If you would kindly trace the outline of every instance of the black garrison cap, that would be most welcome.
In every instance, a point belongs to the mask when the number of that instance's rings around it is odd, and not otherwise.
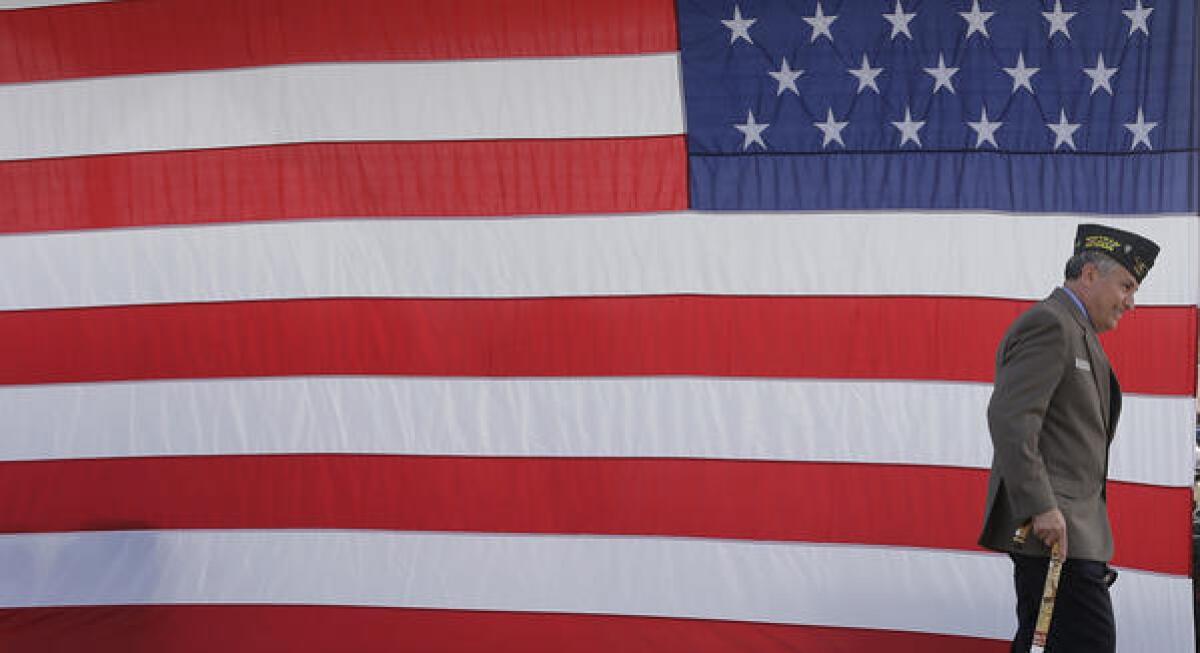
[[[1124,267],[1141,283],[1153,265],[1160,248],[1153,241],[1133,233],[1099,224],[1079,224],[1074,244],[1074,255],[1090,250],[1100,251],[1114,259]]]

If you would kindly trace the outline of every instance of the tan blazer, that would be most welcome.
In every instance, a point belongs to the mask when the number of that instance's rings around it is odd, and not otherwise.
[[[1106,562],[1112,559],[1113,545],[1106,503],[1106,482],[1109,448],[1119,416],[1121,401],[1120,388],[1092,326],[1062,287],[1018,317],[1009,328],[997,350],[994,390],[988,408],[988,421],[994,450],[984,522],[979,544],[992,549],[1047,556],[1048,550],[1032,533],[1023,547],[1013,547],[1012,532],[1033,516],[1057,506],[1066,518],[1069,557]]]

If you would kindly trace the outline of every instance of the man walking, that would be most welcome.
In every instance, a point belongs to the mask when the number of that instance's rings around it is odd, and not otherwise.
[[[1134,295],[1153,264],[1160,247],[1139,235],[1100,225],[1079,225],[1071,258],[1067,261],[1063,286],[1019,316],[1009,328],[997,350],[995,383],[988,409],[988,421],[994,450],[983,529],[979,542],[982,546],[1009,553],[1013,561],[1019,626],[1012,651],[1029,651],[1052,545],[1057,544],[1065,561],[1046,649],[1048,653],[1103,653],[1115,651],[1115,627],[1109,589],[1116,574],[1106,565],[1114,552],[1105,491],[1109,449],[1121,409],[1121,391],[1096,335],[1115,328],[1123,314],[1134,308]],[[1029,522],[1033,533],[1023,546],[1013,543],[1014,531]]]

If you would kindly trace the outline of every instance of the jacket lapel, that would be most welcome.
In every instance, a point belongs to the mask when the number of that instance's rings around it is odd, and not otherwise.
[[[1089,329],[1086,338],[1087,347],[1092,367],[1092,372],[1098,390],[1100,407],[1103,415],[1106,432],[1111,434],[1111,389],[1110,385],[1111,371],[1107,357],[1098,341],[1096,333]]]
[[[1115,430],[1121,413],[1122,401],[1122,396],[1120,386],[1116,376],[1112,373],[1110,367],[1110,387],[1109,420],[1107,424],[1108,428],[1108,435],[1110,442],[1115,434]]]
[[[1098,406],[1107,432],[1110,438],[1113,431],[1111,427],[1110,385],[1111,369],[1106,355],[1098,340],[1097,334],[1089,320],[1085,317],[1065,290],[1061,288],[1056,288],[1052,296],[1069,311],[1076,323],[1082,330],[1091,369],[1097,391]]]

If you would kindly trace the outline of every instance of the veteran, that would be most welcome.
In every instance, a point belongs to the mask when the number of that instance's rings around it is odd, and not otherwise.
[[[1067,260],[1063,285],[1018,317],[1008,329],[997,350],[995,381],[987,416],[994,451],[980,545],[1009,554],[1013,561],[1019,627],[1011,650],[1029,651],[1051,549],[1056,543],[1065,561],[1046,649],[1048,653],[1102,653],[1115,651],[1115,627],[1109,588],[1116,574],[1107,566],[1113,555],[1113,540],[1106,505],[1106,481],[1109,449],[1121,410],[1121,390],[1097,335],[1116,328],[1123,314],[1134,308],[1134,296],[1155,261],[1160,247],[1142,236],[1102,225],[1084,224],[1078,227],[1072,256]],[[1027,523],[1034,534],[1022,545],[1014,543],[1013,532]]]

